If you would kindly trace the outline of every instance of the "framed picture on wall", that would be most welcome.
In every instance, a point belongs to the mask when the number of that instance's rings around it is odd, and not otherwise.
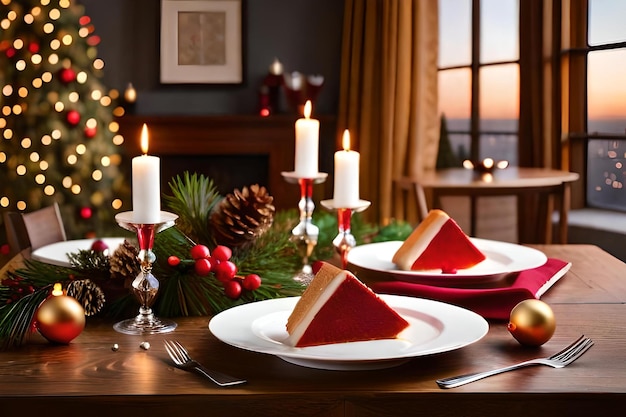
[[[242,55],[242,0],[161,0],[161,34],[160,79],[162,83],[187,84],[203,83],[220,84],[237,84],[243,82]]]

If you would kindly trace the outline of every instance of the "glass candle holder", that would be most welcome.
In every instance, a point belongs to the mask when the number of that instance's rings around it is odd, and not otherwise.
[[[172,213],[161,212],[159,222],[147,224],[134,222],[133,212],[124,212],[116,215],[115,219],[122,228],[136,233],[140,250],[138,255],[141,265],[141,271],[131,284],[133,294],[140,303],[139,312],[136,317],[118,322],[113,326],[116,331],[127,334],[154,334],[172,332],[178,324],[171,320],[157,318],[153,313],[151,308],[156,298],[159,288],[159,281],[152,273],[152,267],[156,259],[153,249],[155,234],[173,226],[178,216]]]
[[[351,231],[351,218],[354,213],[364,211],[371,205],[371,201],[359,200],[353,207],[337,207],[334,202],[334,200],[324,200],[320,202],[322,206],[331,211],[335,211],[337,214],[338,228],[338,234],[333,241],[333,245],[340,256],[343,270],[347,268],[347,258],[350,250],[356,246],[356,240]]]
[[[311,178],[300,177],[294,172],[283,172],[282,175],[288,183],[298,184],[300,187],[300,199],[298,205],[300,215],[298,224],[292,230],[292,235],[291,239],[296,243],[302,257],[302,270],[296,275],[295,279],[304,282],[310,281],[312,277],[312,268],[309,263],[309,259],[317,243],[319,234],[319,228],[312,223],[312,217],[315,207],[313,199],[313,185],[323,183],[327,177],[327,173],[321,173]]]

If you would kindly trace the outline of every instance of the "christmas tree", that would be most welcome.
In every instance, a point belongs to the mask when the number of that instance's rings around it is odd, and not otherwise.
[[[128,187],[121,171],[123,157],[123,139],[117,132],[118,128],[114,118],[122,108],[115,106],[117,91],[106,91],[101,81],[104,63],[97,55],[97,46],[100,41],[88,16],[84,15],[83,7],[68,0],[0,0],[0,210],[28,212],[58,202],[62,209],[62,214],[68,237],[76,238],[104,234],[106,230],[114,230],[114,214],[128,204]]]

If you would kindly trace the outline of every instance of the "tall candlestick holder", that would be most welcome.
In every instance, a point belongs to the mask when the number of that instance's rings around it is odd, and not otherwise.
[[[139,314],[134,318],[124,320],[117,323],[113,326],[116,331],[127,334],[154,334],[172,332],[178,324],[170,320],[157,318],[153,313],[151,308],[156,298],[159,288],[159,281],[152,273],[152,267],[157,258],[152,250],[156,234],[174,225],[178,216],[168,212],[160,212],[160,221],[153,223],[139,223],[134,220],[133,212],[123,212],[115,216],[116,221],[122,228],[136,233],[140,250],[138,255],[141,265],[141,271],[131,284],[133,294],[140,303]]]
[[[292,230],[292,235],[291,239],[296,243],[302,257],[302,270],[296,275],[295,279],[304,283],[309,282],[312,278],[312,268],[309,263],[309,259],[317,243],[319,234],[319,228],[312,223],[312,217],[315,207],[313,199],[313,185],[325,182],[328,175],[327,173],[319,173],[312,177],[301,177],[295,172],[282,172],[282,177],[289,183],[300,185],[300,199],[298,205],[300,216],[299,223]]]
[[[347,259],[349,251],[356,246],[356,240],[354,236],[351,232],[351,218],[354,213],[361,212],[365,210],[371,205],[371,201],[359,200],[351,207],[336,207],[334,200],[324,200],[319,203],[330,211],[334,211],[337,213],[338,229],[338,234],[333,240],[333,245],[340,256],[343,270],[347,268]]]

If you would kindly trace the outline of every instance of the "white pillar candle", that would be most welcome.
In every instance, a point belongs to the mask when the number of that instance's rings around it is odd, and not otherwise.
[[[359,192],[359,171],[360,155],[358,152],[350,150],[350,139],[349,130],[345,129],[342,142],[344,150],[336,151],[334,157],[334,188],[333,203],[336,208],[349,208],[356,207],[360,199]]]
[[[319,120],[310,118],[311,112],[311,102],[307,101],[304,108],[304,118],[296,120],[295,129],[296,138],[295,145],[295,173],[298,177],[305,178],[312,178],[318,175],[319,122]]]
[[[161,202],[160,201],[160,158],[147,155],[148,149],[148,131],[145,123],[142,128],[141,139],[141,146],[143,155],[134,157],[132,161],[132,184],[133,206],[133,219],[135,223],[154,224],[160,221]]]

